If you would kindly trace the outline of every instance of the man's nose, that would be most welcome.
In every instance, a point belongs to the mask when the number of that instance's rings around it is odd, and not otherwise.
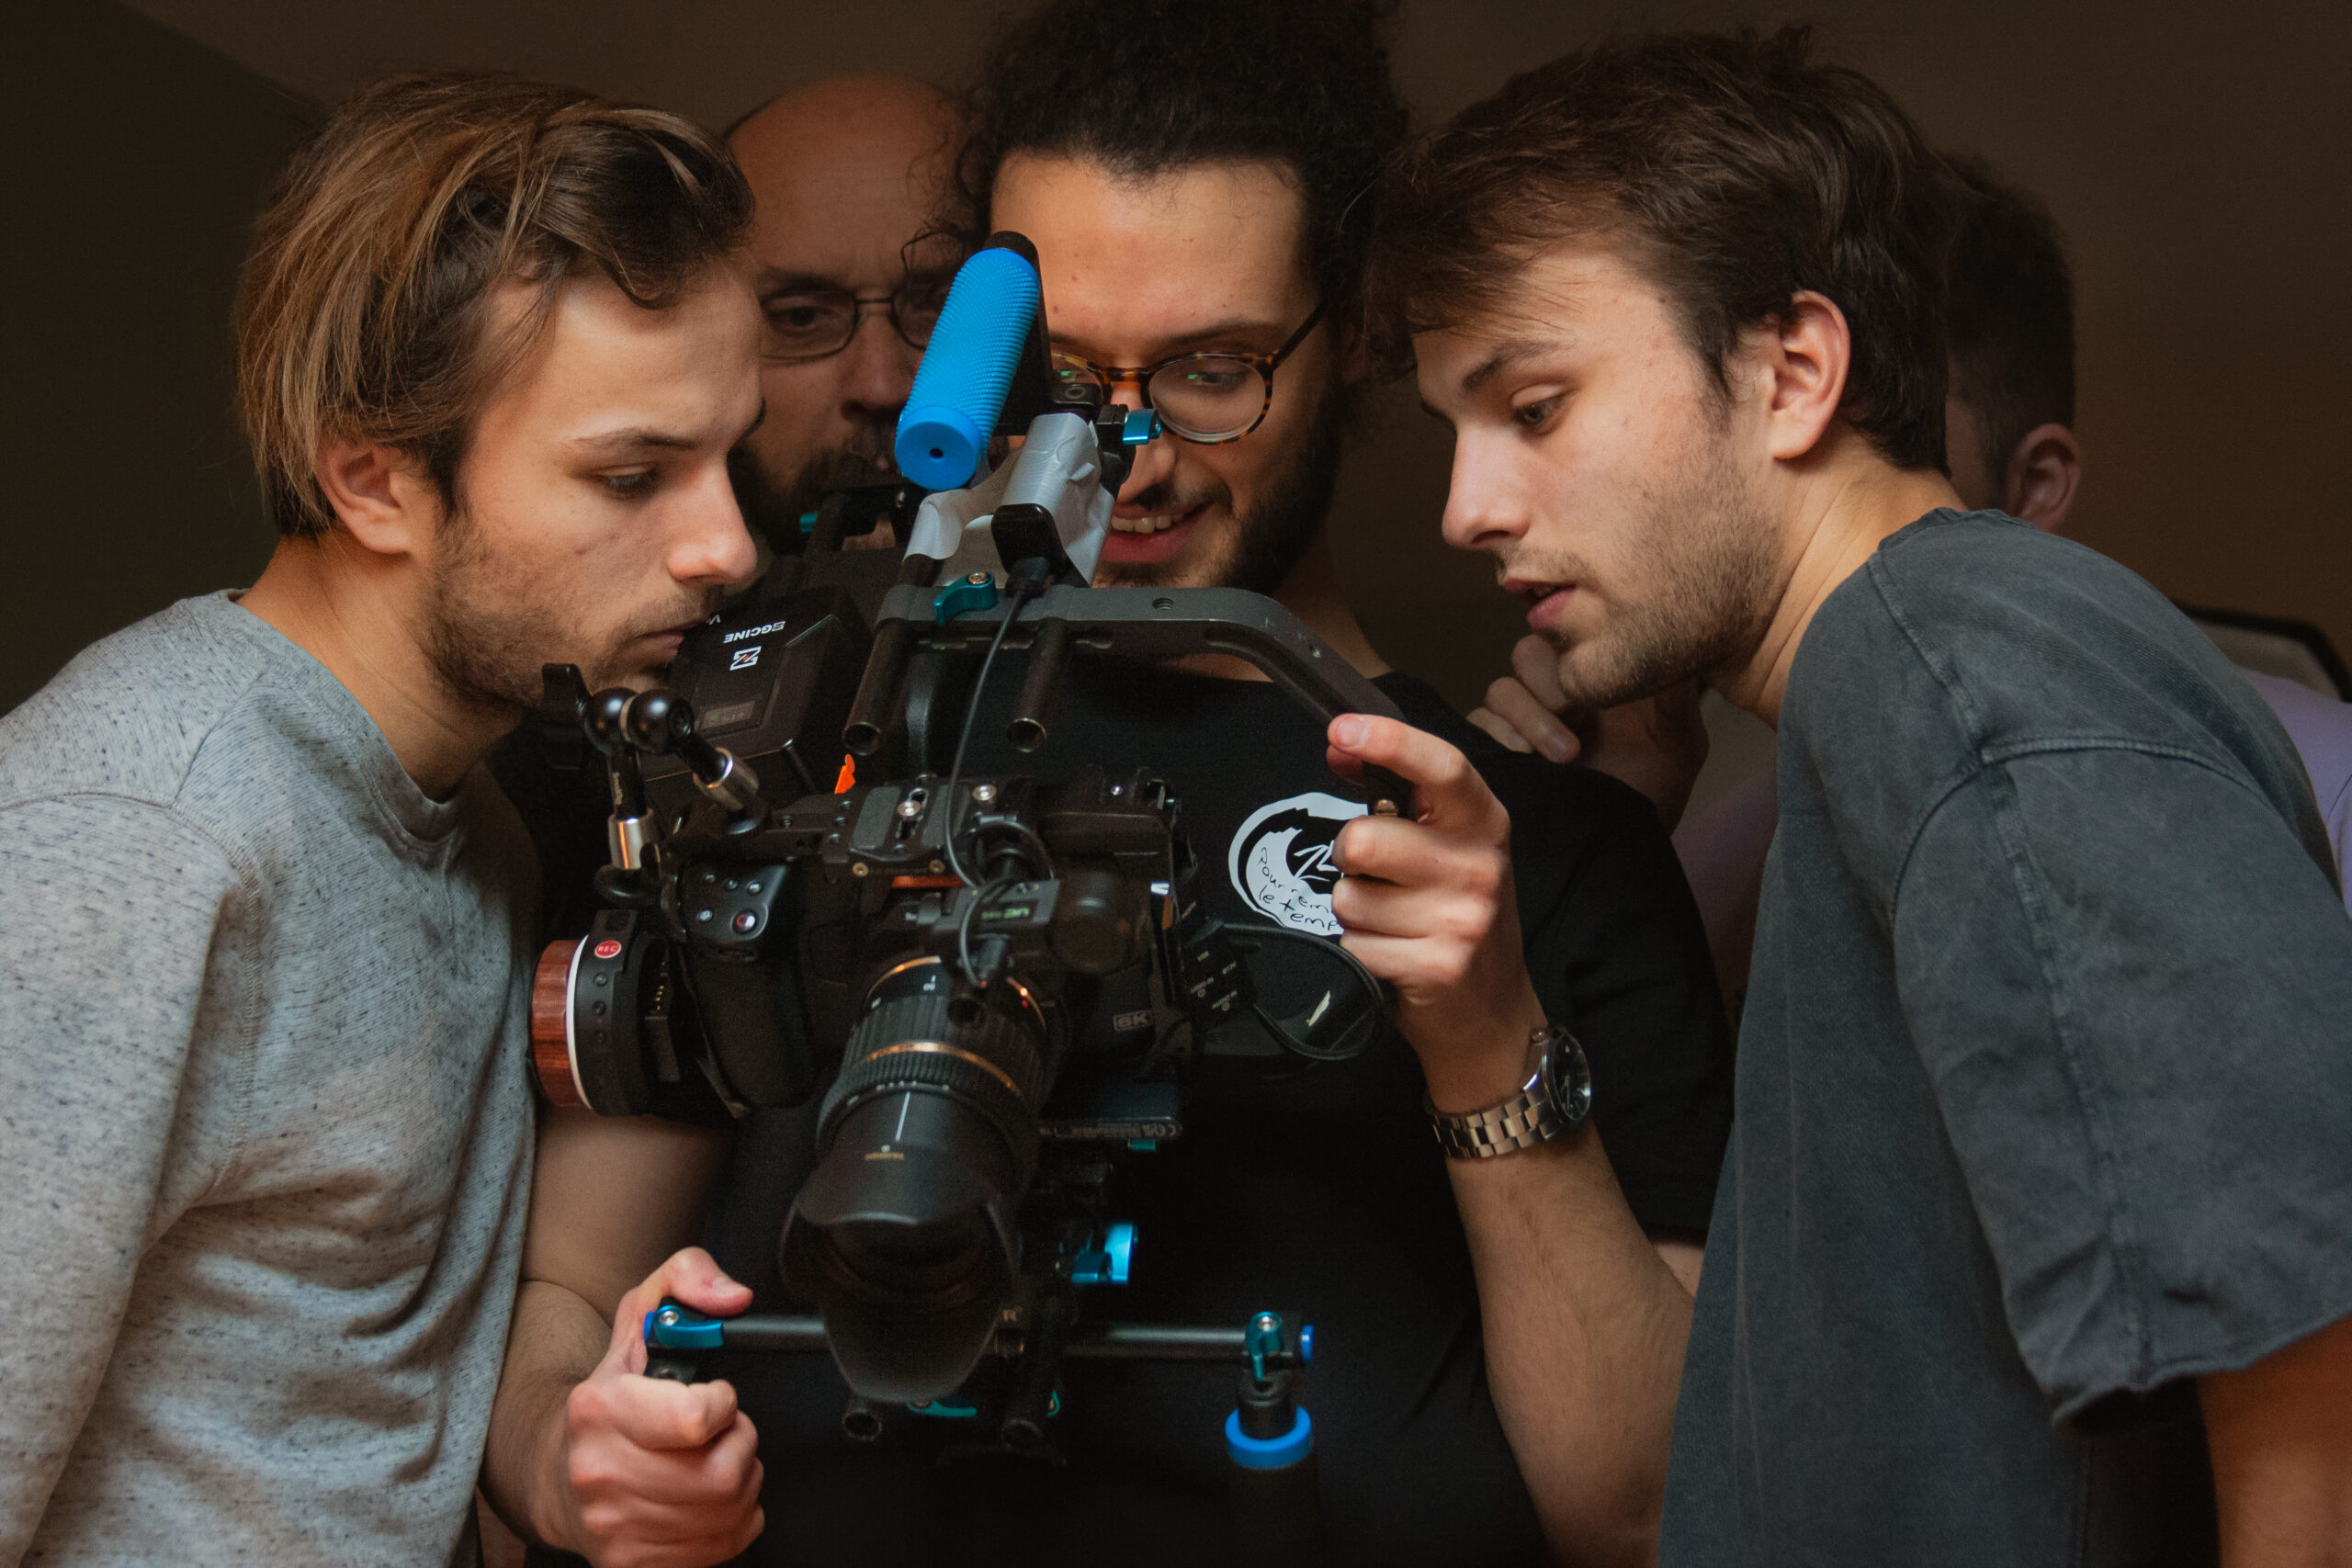
[[[748,531],[724,464],[713,462],[681,498],[682,508],[669,556],[668,569],[674,581],[695,586],[725,586],[748,581],[756,570],[757,549]]]
[[[1508,464],[1475,434],[1457,434],[1446,504],[1441,521],[1442,535],[1452,547],[1467,550],[1494,550],[1523,535],[1528,520]]]
[[[866,412],[894,415],[908,398],[922,351],[910,346],[899,336],[887,314],[877,309],[865,316],[842,353],[842,401],[846,407]]]

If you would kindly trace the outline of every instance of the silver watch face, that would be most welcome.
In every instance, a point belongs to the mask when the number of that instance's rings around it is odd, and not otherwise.
[[[1581,1124],[1589,1112],[1593,1095],[1589,1063],[1579,1042],[1566,1028],[1554,1029],[1540,1067],[1544,1088],[1555,1111],[1570,1130]]]

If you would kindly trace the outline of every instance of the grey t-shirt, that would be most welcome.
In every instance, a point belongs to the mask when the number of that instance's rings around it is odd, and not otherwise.
[[[1793,663],[1781,720],[1779,834],[1769,859],[1738,1060],[1734,1134],[1714,1212],[1673,1438],[1661,1561],[1668,1564],[2191,1563],[2214,1553],[2211,1484],[2190,1378],[2247,1364],[2352,1312],[2352,934],[2301,762],[2276,719],[2212,645],[2146,583],[2087,549],[1992,513],[1934,513],[1894,536],[1822,605]]]
[[[520,824],[483,769],[445,805],[421,794],[358,703],[322,665],[225,596],[186,601],[93,647],[0,725],[0,1562],[438,1564],[472,1557],[470,1502],[516,1280],[533,1130],[526,1057],[533,870]]]

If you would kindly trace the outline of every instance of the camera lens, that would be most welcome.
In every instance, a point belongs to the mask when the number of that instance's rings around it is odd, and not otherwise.
[[[954,1392],[984,1353],[1019,1269],[1019,1241],[1013,1218],[1035,1168],[1038,1104],[1051,1086],[1049,1031],[1035,1005],[1012,981],[1000,982],[1012,1004],[957,1010],[955,975],[936,958],[901,964],[875,984],[846,1045],[842,1071],[820,1114],[818,1165],[796,1199],[780,1247],[785,1278],[817,1301],[837,1361],[855,1393],[880,1403],[933,1399]]]

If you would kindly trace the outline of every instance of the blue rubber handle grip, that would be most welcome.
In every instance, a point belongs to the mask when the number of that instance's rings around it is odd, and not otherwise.
[[[959,488],[970,482],[984,457],[1041,302],[1037,271],[1022,256],[1010,249],[991,248],[976,253],[959,268],[936,323],[898,426],[894,450],[901,474],[933,491]]]

